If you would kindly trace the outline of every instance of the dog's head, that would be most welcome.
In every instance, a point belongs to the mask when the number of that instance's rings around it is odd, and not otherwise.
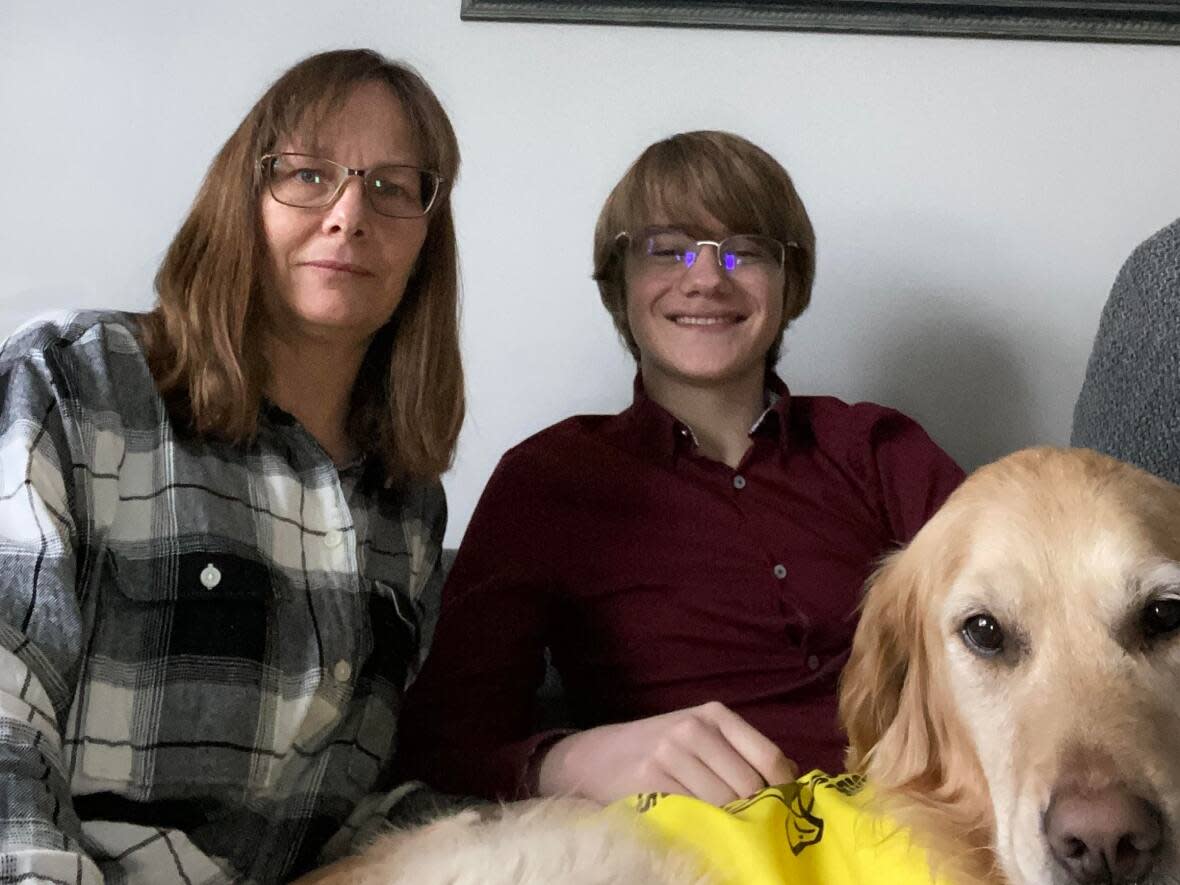
[[[1017,453],[974,473],[904,550],[891,557],[872,580],[841,688],[841,715],[850,739],[849,766],[866,772],[898,815],[931,837],[934,849],[965,879],[1035,885],[1180,883],[1180,488],[1109,458],[1081,450],[1034,449]]]

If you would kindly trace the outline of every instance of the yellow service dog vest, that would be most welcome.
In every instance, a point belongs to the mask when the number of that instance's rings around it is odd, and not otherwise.
[[[933,875],[924,851],[912,843],[906,830],[866,809],[863,778],[853,774],[830,776],[815,770],[793,783],[768,788],[750,797],[719,808],[694,798],[664,793],[646,793],[621,800],[664,837],[693,846],[730,885],[948,885],[948,880]]]

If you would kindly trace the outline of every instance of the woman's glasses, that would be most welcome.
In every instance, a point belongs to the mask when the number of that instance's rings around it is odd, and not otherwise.
[[[366,170],[350,168],[334,161],[309,155],[287,152],[263,155],[260,161],[269,190],[276,201],[296,208],[323,208],[334,202],[350,176],[362,178],[364,192],[373,210],[384,217],[413,218],[426,215],[436,202],[445,179],[436,172],[408,165],[383,165]]]

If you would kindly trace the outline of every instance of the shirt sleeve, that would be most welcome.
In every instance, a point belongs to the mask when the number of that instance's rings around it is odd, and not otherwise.
[[[964,471],[948,454],[941,449],[917,422],[894,410],[884,409],[873,421],[869,435],[871,458],[870,466],[870,486],[876,486],[881,508],[892,538],[898,545],[907,544],[965,478]]]
[[[1133,464],[1180,484],[1180,442],[1176,417],[1180,401],[1180,350],[1177,346],[1180,334],[1180,220],[1142,243],[1122,266],[1104,306],[1073,416],[1071,445],[1093,449]]]
[[[399,767],[403,777],[420,779],[445,792],[508,800],[528,795],[528,765],[536,748],[561,732],[534,732],[534,698],[545,671],[544,651],[549,619],[549,592],[537,566],[544,556],[529,547],[538,539],[537,510],[529,502],[536,499],[536,482],[525,460],[511,452],[500,463],[480,499],[443,592],[441,612],[430,656],[408,695],[400,724]]]
[[[71,514],[72,462],[61,401],[53,388],[51,366],[30,358],[0,363],[0,573],[0,771],[5,805],[0,834],[0,882],[33,881],[94,883],[104,881],[97,866],[82,848],[80,823],[71,802],[62,736],[81,656],[83,615],[75,590],[79,528]]]
[[[1142,310],[1143,295],[1139,269],[1139,252],[1121,268],[1105,305],[1088,363],[1085,379],[1074,411],[1071,444],[1125,457],[1129,453],[1120,447],[1125,441],[1119,438],[1130,427],[1132,436],[1141,430],[1131,418],[1131,409],[1139,404],[1134,392],[1144,381],[1143,363],[1150,364],[1154,359],[1137,360],[1134,353],[1146,343],[1155,344],[1146,311]]]
[[[82,664],[92,603],[85,590],[92,567],[93,491],[83,478],[103,466],[93,462],[95,432],[85,436],[78,403],[69,398],[72,374],[62,348],[49,341],[57,332],[48,326],[14,335],[0,352],[0,884],[33,882],[95,885],[110,876],[120,882],[174,885],[230,881],[223,867],[198,849],[182,832],[160,828],[134,828],[80,820],[71,795],[69,758],[64,739]],[[132,828],[139,834],[127,841]]]

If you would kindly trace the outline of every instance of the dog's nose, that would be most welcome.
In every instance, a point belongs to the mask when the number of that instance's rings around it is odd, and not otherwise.
[[[1045,828],[1052,852],[1078,885],[1132,882],[1148,874],[1152,868],[1162,835],[1159,809],[1150,802],[1120,787],[1110,787],[1096,792],[1072,791],[1057,793],[1045,815]]]

